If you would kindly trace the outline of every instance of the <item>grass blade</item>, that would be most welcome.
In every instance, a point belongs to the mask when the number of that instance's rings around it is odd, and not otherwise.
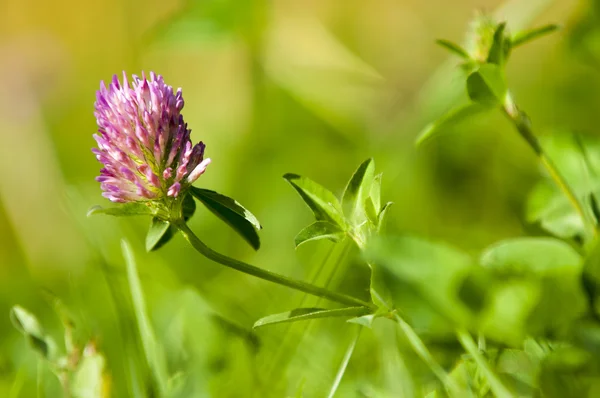
[[[346,370],[348,364],[351,358],[357,342],[360,336],[360,332],[362,331],[362,327],[359,327],[355,337],[349,345],[336,376],[333,384],[328,394],[328,398],[333,398],[338,388],[342,378]]]
[[[122,240],[121,245],[127,268],[127,277],[135,314],[145,356],[155,378],[159,392],[159,396],[165,396],[167,392],[168,374],[164,354],[158,344],[148,316],[144,297],[140,281],[138,275],[135,259],[131,247],[127,241]]]

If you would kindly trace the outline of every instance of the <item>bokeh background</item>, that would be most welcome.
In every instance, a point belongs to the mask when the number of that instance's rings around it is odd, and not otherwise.
[[[192,130],[193,141],[204,140],[213,163],[196,184],[234,197],[252,211],[262,223],[262,248],[257,253],[210,213],[200,208],[190,225],[214,249],[263,267],[337,289],[351,289],[351,279],[361,277],[334,265],[329,275],[319,275],[331,246],[323,241],[294,250],[293,237],[313,216],[281,176],[288,172],[304,174],[340,195],[348,178],[361,161],[372,156],[383,177],[383,200],[395,202],[387,225],[390,232],[409,232],[449,242],[474,253],[500,238],[526,235],[530,229],[524,218],[525,197],[541,175],[535,157],[500,114],[486,114],[460,124],[418,149],[413,141],[426,125],[466,99],[459,62],[433,43],[439,37],[461,42],[477,9],[507,20],[510,31],[548,23],[560,23],[562,30],[515,51],[508,68],[509,84],[518,103],[528,112],[539,135],[565,131],[597,135],[600,104],[600,3],[593,0],[459,0],[238,1],[228,0],[148,1],[0,0],[0,396],[35,396],[38,358],[10,323],[8,310],[17,303],[36,314],[45,328],[59,340],[63,329],[47,295],[59,297],[76,321],[76,333],[83,342],[93,340],[105,357],[113,396],[125,397],[138,385],[142,396],[152,396],[152,376],[140,350],[119,242],[126,236],[134,247],[149,311],[175,382],[184,380],[186,396],[246,397],[293,396],[302,388],[306,397],[325,396],[355,329],[339,320],[276,326],[252,332],[252,325],[257,318],[303,305],[327,305],[298,293],[219,267],[193,252],[179,237],[157,253],[144,254],[143,243],[147,219],[86,218],[86,210],[94,204],[108,205],[94,179],[101,167],[90,151],[96,127],[92,109],[99,82],[116,74],[156,70],[174,87],[182,87],[186,103],[183,113]],[[339,396],[409,396],[400,376],[416,368],[397,354],[395,333],[384,325],[363,332],[340,388]],[[58,396],[58,384],[46,369],[41,388],[49,396]],[[360,261],[351,252],[343,262]]]

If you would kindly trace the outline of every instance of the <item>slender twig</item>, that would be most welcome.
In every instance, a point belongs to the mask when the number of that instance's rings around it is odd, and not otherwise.
[[[502,108],[505,114],[531,148],[540,159],[542,164],[546,169],[552,179],[558,187],[566,196],[580,216],[586,229],[590,232],[593,237],[596,233],[595,223],[586,211],[582,202],[560,172],[552,160],[544,150],[532,130],[530,121],[526,114],[520,110],[511,97],[510,93],[507,93]]]
[[[345,294],[339,293],[301,281],[297,280],[275,273],[263,269],[226,256],[213,250],[203,243],[191,230],[183,220],[174,222],[174,226],[179,230],[187,241],[201,254],[213,261],[225,266],[250,275],[300,291],[316,296],[325,298],[338,303],[353,306],[361,306],[376,310],[376,308],[373,304]]]
[[[488,363],[482,355],[471,335],[466,330],[457,330],[456,333],[459,341],[468,354],[470,354],[477,364],[479,368],[486,378],[489,384],[491,390],[497,398],[510,398],[513,396],[507,388],[502,383],[490,367]]]

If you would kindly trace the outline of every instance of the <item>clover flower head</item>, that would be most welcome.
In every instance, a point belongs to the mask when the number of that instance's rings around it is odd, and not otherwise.
[[[174,92],[172,87],[164,83],[163,77],[152,72],[148,79],[143,72],[141,78],[135,75],[128,82],[127,75],[123,71],[123,83],[115,75],[107,88],[103,81],[97,93],[94,113],[99,128],[94,137],[99,147],[91,149],[103,166],[96,180],[100,182],[103,196],[114,202],[127,202],[161,200],[167,198],[176,198],[190,186],[205,171],[211,159],[204,159],[205,145],[201,142],[193,146],[190,137],[191,131],[187,126],[181,113],[184,103],[181,88]]]

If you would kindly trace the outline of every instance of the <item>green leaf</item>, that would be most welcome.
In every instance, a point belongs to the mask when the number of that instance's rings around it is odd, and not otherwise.
[[[307,178],[294,174],[288,173],[283,176],[294,188],[313,212],[317,221],[327,221],[340,227],[345,230],[346,224],[344,220],[341,206],[335,195],[317,183]]]
[[[566,345],[558,347],[547,355],[542,362],[541,366],[541,370],[538,374],[538,380],[541,392],[541,396],[549,398],[580,397],[590,397],[598,394],[589,394],[589,383],[583,382],[583,378],[595,367],[592,363],[595,357],[589,352],[580,348],[573,347]]]
[[[346,321],[349,323],[353,323],[370,328],[372,328],[372,324],[376,316],[375,314],[369,314],[358,317],[352,318]]]
[[[295,238],[295,244],[296,248],[302,244],[309,241],[324,239],[328,239],[334,242],[338,242],[344,238],[345,232],[338,226],[326,221],[316,221],[316,222],[306,227],[297,234]]]
[[[114,216],[129,216],[150,215],[154,215],[155,211],[145,202],[130,202],[119,205],[118,207],[104,208],[98,205],[92,207],[88,210],[87,217],[98,214],[102,214]]]
[[[377,211],[370,196],[365,200],[364,205],[364,210],[367,217],[371,224],[375,225],[376,227],[377,223],[377,215],[378,217]]]
[[[29,344],[46,359],[50,360],[54,357],[55,345],[54,341],[45,334],[39,322],[35,316],[23,308],[17,305],[13,307],[10,312],[10,318],[14,326],[20,333],[24,335]]]
[[[488,54],[487,62],[493,64],[499,65],[503,65],[509,48],[507,44],[506,38],[504,33],[506,27],[506,23],[500,23],[496,28],[493,38],[492,45]]]
[[[193,196],[204,204],[209,210],[232,228],[256,250],[260,249],[260,239],[257,232],[262,228],[256,217],[248,210],[235,200],[211,190],[203,189],[195,187],[190,187]]]
[[[84,350],[83,357],[77,369],[74,373],[71,383],[71,393],[76,397],[101,398],[105,396],[106,386],[106,381],[104,378],[104,373],[106,362],[103,356],[99,353],[95,351],[95,347],[89,346]]]
[[[138,328],[144,352],[148,365],[152,371],[159,389],[159,396],[165,396],[168,388],[168,373],[164,353],[155,336],[150,319],[147,313],[146,305],[141,283],[138,276],[137,267],[132,249],[126,240],[121,240],[122,251],[126,264],[128,282]]]
[[[154,217],[146,237],[146,249],[148,252],[157,250],[162,247],[172,239],[175,234],[175,228],[168,222],[159,220],[158,218]],[[182,213],[185,221],[187,222],[193,215],[196,209],[196,204],[192,194],[186,194],[182,204]]]
[[[537,274],[565,267],[571,267],[575,269],[581,269],[581,256],[570,246],[566,243],[557,239],[549,238],[538,238],[528,237],[510,239],[499,242],[487,248],[483,253],[480,261],[481,265],[502,273],[509,273],[513,275],[535,273]]]
[[[554,32],[560,28],[560,26],[555,24],[549,24],[541,27],[523,31],[515,34],[511,40],[511,46],[514,48],[533,40]]]
[[[299,308],[282,313],[272,315],[262,318],[255,322],[253,328],[257,328],[269,325],[321,318],[340,317],[355,317],[365,315],[370,311],[364,307],[347,307],[349,308],[334,309],[310,308]]]
[[[373,204],[374,209],[378,212],[381,210],[381,193],[382,173],[375,175],[372,184],[370,194],[370,198]]]
[[[542,138],[541,144],[546,153],[573,190],[575,194],[582,202],[589,217],[593,218],[594,212],[590,198],[600,193],[600,142],[597,138],[575,135],[569,132],[558,132]],[[587,241],[591,237],[585,227],[582,218],[564,194],[549,177],[538,183],[530,193],[527,205],[527,220],[532,223],[539,223],[542,228],[558,237]]]
[[[366,217],[366,212],[364,205],[367,198],[369,198],[374,177],[374,163],[372,158],[369,158],[360,165],[353,175],[345,189],[342,199],[343,209],[346,218],[354,225],[358,225],[365,221]]]
[[[563,241],[551,238],[517,238],[499,242],[484,251],[481,257],[481,264],[499,278],[497,284],[507,281],[520,284],[521,298],[511,306],[505,298],[503,305],[507,309],[521,306],[518,302],[529,303],[528,313],[520,326],[529,334],[547,336],[565,328],[568,324],[584,314],[587,308],[587,301],[581,283],[582,258],[573,248]]]
[[[387,202],[383,207],[380,212],[378,216],[377,228],[377,232],[380,233],[383,229],[385,226],[385,224],[389,210],[389,209],[393,203],[394,202]]]
[[[461,324],[468,321],[471,314],[469,309],[460,299],[458,294],[460,285],[464,277],[474,266],[470,257],[464,253],[445,244],[435,243],[409,236],[381,237],[374,239],[368,244],[365,255],[370,264],[374,264],[372,280],[378,283],[372,289],[381,296],[377,300],[388,306],[391,298],[391,308],[399,306],[417,326],[425,327],[432,332],[437,330],[446,332],[452,330],[453,325],[448,320]]]
[[[148,252],[156,250],[161,247],[171,239],[173,235],[173,231],[169,222],[160,219],[156,217],[154,217],[151,222],[149,229],[146,236],[146,249]]]
[[[457,44],[447,40],[443,39],[439,39],[435,41],[439,45],[443,47],[452,53],[464,59],[468,60],[470,57],[466,50],[465,50],[460,46]]]
[[[502,70],[498,65],[492,64],[484,64],[476,71],[471,74],[467,79],[467,92],[472,101],[483,105],[494,106],[501,104],[504,100],[507,90],[505,79]]]
[[[475,116],[490,110],[490,106],[472,102],[454,109],[449,112],[434,122],[425,127],[418,136],[415,144],[420,145],[432,138],[438,135]]]

